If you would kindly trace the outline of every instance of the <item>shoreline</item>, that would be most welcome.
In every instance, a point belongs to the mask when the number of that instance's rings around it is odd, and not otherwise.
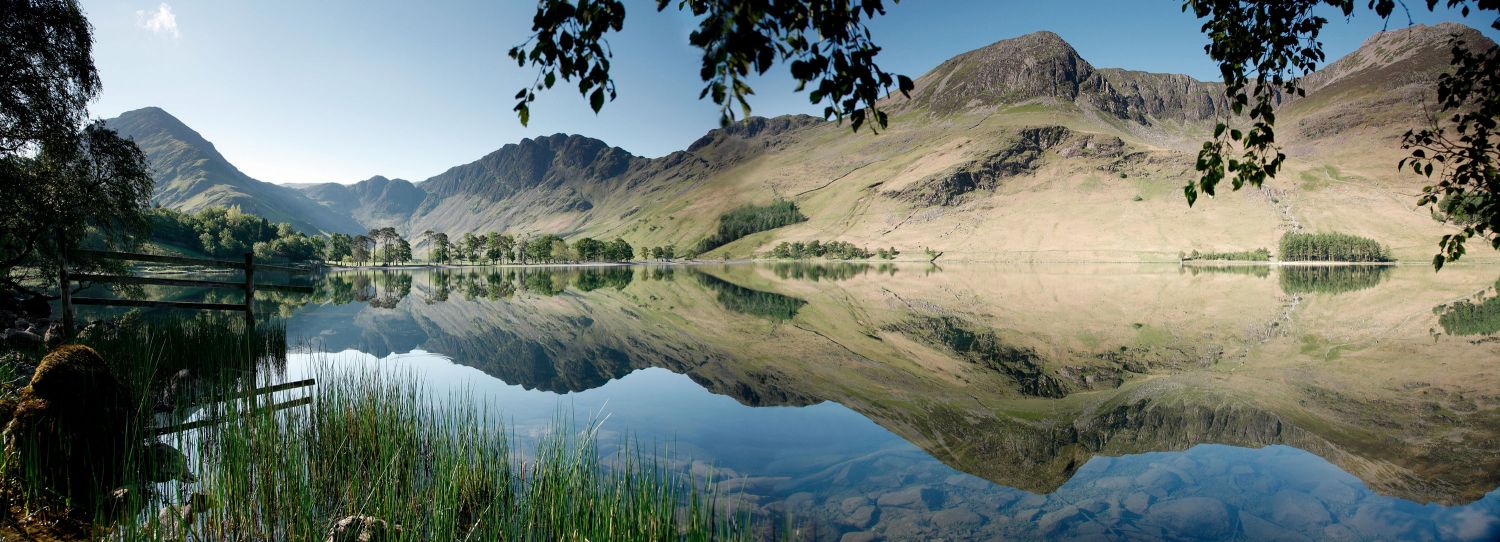
[[[1188,266],[1201,265],[1226,266],[1253,266],[1276,267],[1323,267],[1346,266],[1392,266],[1409,265],[1399,261],[1383,262],[1322,261],[1257,261],[1235,260],[1181,260],[1178,265]]]
[[[951,264],[1020,265],[1053,264],[1076,265],[1143,265],[1281,267],[1335,267],[1376,266],[1389,267],[1430,266],[1430,262],[1420,261],[1365,262],[1336,261],[1256,261],[1234,260],[1169,260],[1155,261],[1064,259],[1055,260],[961,259],[934,261],[915,259],[881,260],[750,259],[714,260],[685,259],[662,261],[599,262],[530,264],[453,264],[433,265],[423,264],[349,266],[325,263],[325,271],[402,270],[456,270],[486,268],[597,268],[663,266],[689,266],[798,263],[813,265],[862,264],[942,265]],[[1454,261],[1444,266],[1482,267],[1487,266],[1500,267],[1500,260]]]

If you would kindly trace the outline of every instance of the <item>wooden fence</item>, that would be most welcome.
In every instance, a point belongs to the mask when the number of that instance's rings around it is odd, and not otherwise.
[[[309,286],[259,284],[255,282],[255,270],[271,270],[295,273],[309,273],[315,270],[311,267],[257,264],[253,254],[247,251],[242,262],[146,254],[87,250],[73,250],[65,255],[59,266],[59,280],[65,332],[70,339],[74,332],[73,305],[117,306],[178,309],[243,311],[248,326],[254,326],[254,299],[256,290],[310,293],[314,290]],[[72,296],[70,284],[74,282],[170,286],[241,290],[244,294],[244,301],[238,304],[79,297]],[[244,270],[243,281],[224,281],[82,273],[73,274],[68,269],[70,257],[158,263]]]

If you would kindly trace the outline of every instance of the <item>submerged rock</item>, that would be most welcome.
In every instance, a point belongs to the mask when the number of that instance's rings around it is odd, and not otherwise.
[[[337,520],[331,528],[325,542],[378,542],[386,540],[390,537],[391,528],[385,520],[369,516],[354,515]]]
[[[196,516],[204,513],[216,506],[216,502],[211,496],[201,493],[193,493],[186,503],[166,506],[158,513],[157,522],[157,537],[164,540],[174,540],[185,539]]]
[[[1164,528],[1169,532],[1193,538],[1210,539],[1218,539],[1226,537],[1234,531],[1233,519],[1227,506],[1219,500],[1205,497],[1185,497],[1156,504],[1148,509],[1145,518],[1147,522]]]

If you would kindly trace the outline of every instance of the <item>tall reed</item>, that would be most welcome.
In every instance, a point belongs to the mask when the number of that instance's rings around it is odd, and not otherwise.
[[[336,520],[354,515],[380,519],[388,527],[385,540],[712,540],[748,537],[747,519],[718,506],[712,481],[700,483],[667,467],[657,457],[629,448],[610,457],[601,457],[592,424],[581,428],[563,419],[525,455],[515,448],[503,425],[469,397],[432,397],[416,379],[369,372],[344,373],[320,369],[308,404],[278,410],[241,401],[224,404],[216,415],[227,422],[178,437],[199,475],[196,489],[217,504],[187,522],[173,525],[145,517],[120,527],[121,538],[128,540],[176,537],[205,540],[325,540]]]

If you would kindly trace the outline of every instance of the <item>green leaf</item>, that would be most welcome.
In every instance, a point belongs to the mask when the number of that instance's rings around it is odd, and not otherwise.
[[[590,96],[590,104],[593,110],[597,114],[602,109],[605,100],[605,96],[601,87],[593,91]]]

